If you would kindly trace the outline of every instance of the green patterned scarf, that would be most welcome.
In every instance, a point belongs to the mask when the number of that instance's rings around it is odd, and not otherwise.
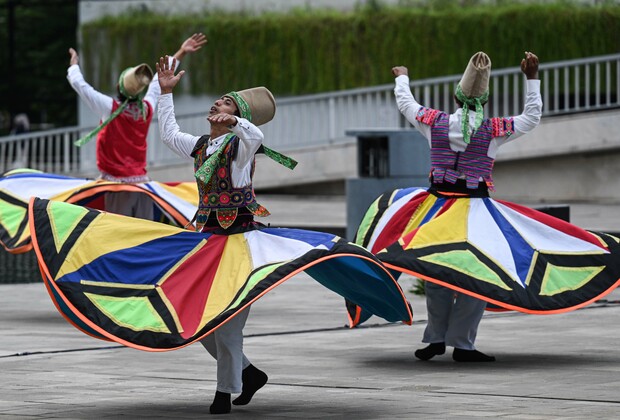
[[[234,135],[232,132],[226,135],[224,140],[217,150],[205,161],[195,173],[195,178],[206,184],[209,182],[218,165],[218,163],[226,145],[227,145]],[[261,147],[265,155],[289,169],[293,170],[298,163],[297,161],[263,145]]]
[[[455,94],[458,100],[463,103],[462,120],[462,124],[461,128],[463,136],[463,140],[468,144],[470,143],[469,122],[469,110],[470,105],[474,105],[476,114],[475,115],[474,125],[472,128],[472,135],[480,126],[484,117],[483,110],[483,105],[488,99],[489,94],[488,90],[482,95],[478,97],[472,98],[465,96],[460,85],[457,85]]]
[[[225,147],[235,134],[231,133],[226,135],[224,140],[217,150],[211,155],[205,161],[195,173],[195,178],[207,185],[218,165],[218,163]]]

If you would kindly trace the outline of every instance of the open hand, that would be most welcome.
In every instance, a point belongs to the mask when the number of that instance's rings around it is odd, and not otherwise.
[[[158,77],[158,79],[162,94],[172,93],[173,89],[179,81],[185,72],[186,71],[182,70],[176,75],[174,74],[174,70],[176,66],[176,59],[172,58],[172,63],[169,63],[169,56],[166,55],[165,57],[160,57],[159,61],[156,65],[156,69]]]
[[[202,46],[208,42],[206,36],[202,33],[195,33],[190,37],[184,41],[180,48],[184,53],[193,53],[199,50]]]

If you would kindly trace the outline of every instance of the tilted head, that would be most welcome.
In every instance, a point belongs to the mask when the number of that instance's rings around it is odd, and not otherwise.
[[[152,69],[147,64],[143,63],[134,67],[130,67],[124,70],[120,75],[118,84],[119,92],[122,96],[130,100],[135,100],[143,98],[146,93],[147,88],[154,76]]]

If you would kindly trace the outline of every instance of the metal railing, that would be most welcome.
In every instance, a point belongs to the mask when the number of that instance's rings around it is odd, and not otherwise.
[[[393,83],[379,86],[319,94],[277,99],[278,107],[276,119],[260,128],[265,132],[266,144],[278,150],[287,151],[327,145],[354,140],[345,136],[345,131],[354,128],[396,128],[409,126],[397,110],[393,96]],[[542,84],[543,116],[548,116],[608,109],[620,107],[620,54],[609,55],[542,64],[539,69]],[[0,138],[0,172],[20,165],[49,172],[79,174],[96,174],[94,145],[90,144],[78,150],[72,142],[88,131],[91,127],[69,127]],[[491,98],[485,109],[487,115],[506,116],[519,114],[523,108],[525,79],[518,67],[493,70],[490,82]],[[461,75],[449,76],[411,81],[412,92],[420,104],[452,112],[455,108],[453,93]],[[182,161],[161,143],[155,118],[149,134],[148,165],[152,167],[178,163]],[[177,121],[183,131],[198,134],[205,131],[205,113],[177,115]]]

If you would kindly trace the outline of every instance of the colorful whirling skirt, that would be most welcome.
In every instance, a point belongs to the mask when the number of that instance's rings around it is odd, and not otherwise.
[[[63,201],[105,211],[104,195],[108,193],[129,192],[144,194],[153,201],[153,220],[183,227],[191,221],[197,206],[198,196],[195,182],[163,183],[153,181],[136,184],[130,184],[49,174],[31,170],[15,170],[0,176],[0,242],[7,251],[16,254],[32,250],[27,218],[28,200],[33,196],[58,201]]]
[[[566,312],[588,305],[610,292],[620,284],[620,238],[606,233],[589,231],[531,208],[492,198],[453,197],[429,192],[427,188],[405,188],[383,194],[369,208],[358,229],[356,242],[367,248],[391,269],[477,297],[501,308],[535,314],[549,314]],[[353,305],[347,305],[351,316],[361,322],[368,318]]]
[[[331,234],[303,230],[265,227],[229,235],[223,235],[185,230],[174,226],[97,211],[63,202],[31,198],[28,215],[33,246],[49,293],[56,306],[68,321],[80,330],[97,338],[114,341],[133,348],[150,351],[163,351],[177,349],[197,341],[216,330],[219,326],[283,282],[303,271],[321,284],[367,311],[389,321],[411,323],[411,309],[398,283],[386,268],[366,249]]]

